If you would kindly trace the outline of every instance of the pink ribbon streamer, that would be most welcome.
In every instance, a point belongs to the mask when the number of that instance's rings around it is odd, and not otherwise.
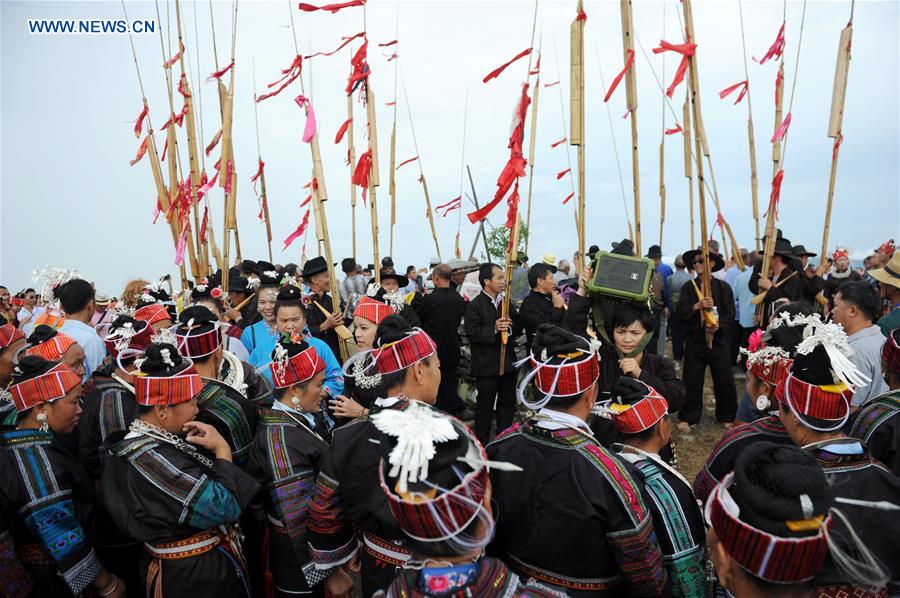
[[[789,112],[785,117],[781,124],[777,130],[770,141],[771,143],[775,143],[783,140],[787,134],[791,121],[791,113]]]
[[[295,101],[299,107],[304,108],[305,106],[306,116],[306,122],[302,139],[304,142],[309,143],[316,134],[316,127],[315,114],[310,100],[302,95],[298,95],[295,99]]]

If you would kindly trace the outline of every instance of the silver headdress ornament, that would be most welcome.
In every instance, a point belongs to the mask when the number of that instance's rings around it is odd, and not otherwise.
[[[273,369],[273,373],[277,373],[280,378],[284,370],[287,366],[289,359],[289,350],[280,343],[276,343],[272,363]]]
[[[867,386],[871,380],[856,367],[850,359],[854,352],[849,343],[849,339],[842,326],[836,323],[822,321],[820,314],[814,314],[808,318],[808,322],[803,334],[804,338],[797,347],[796,354],[808,355],[818,346],[823,346],[830,360],[832,373],[835,383],[839,381],[851,388]]]
[[[368,285],[365,294],[367,297],[374,298],[377,293],[381,288],[378,283],[373,282]]]
[[[254,275],[247,276],[247,290],[254,290],[258,288],[260,284],[260,278]]]
[[[124,315],[128,316],[133,318],[136,310],[136,308],[132,306],[128,306],[123,302],[118,302],[114,309],[114,314],[113,321],[116,317]]]
[[[151,336],[151,342],[158,344],[170,344],[177,347],[178,345],[178,340],[175,331],[175,326],[168,328],[164,328],[160,330],[155,334]]]
[[[406,306],[405,295],[401,294],[399,290],[394,292],[384,294],[383,299],[394,311],[398,313]]]
[[[47,267],[42,269],[33,271],[33,282],[36,286],[40,284],[40,294],[44,303],[50,303],[55,300],[53,292],[55,288],[71,280],[79,278],[79,274],[76,267],[68,270],[56,267]]]
[[[277,278],[278,276],[278,272],[274,270],[266,270],[268,271],[263,271],[262,274],[268,277],[273,278]]]
[[[299,288],[301,287],[301,282],[299,277],[294,276],[287,274],[281,279],[281,286],[293,286]],[[264,274],[269,274],[268,272],[264,272]]]
[[[117,352],[121,352],[128,348],[129,348],[132,338],[139,333],[135,330],[132,322],[125,322],[124,324],[118,327],[112,332],[107,335],[104,340],[113,342]]]

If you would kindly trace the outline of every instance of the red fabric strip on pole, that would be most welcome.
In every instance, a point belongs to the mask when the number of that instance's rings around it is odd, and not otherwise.
[[[530,54],[532,50],[531,48],[527,48],[505,63],[496,68],[483,78],[483,82],[486,83],[500,75],[505,69],[518,60]]]
[[[611,96],[614,92],[629,68],[631,68],[634,62],[635,56],[634,50],[630,49],[628,51],[628,57],[623,68],[616,76],[611,83],[604,98],[604,102],[608,102]]]
[[[365,4],[365,0],[351,0],[347,2],[330,4],[327,5],[317,6],[305,3],[300,3],[299,8],[301,11],[310,12],[322,10],[331,12],[333,14],[345,8],[362,6]]]

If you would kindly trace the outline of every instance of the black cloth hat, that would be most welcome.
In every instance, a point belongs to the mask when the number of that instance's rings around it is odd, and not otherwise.
[[[250,284],[248,278],[241,276],[232,276],[229,280],[229,286],[228,291],[233,292],[252,293],[253,289]]]
[[[782,237],[777,239],[775,245],[773,253],[780,256],[791,259],[796,257],[793,251],[793,248],[789,240]]]
[[[694,250],[689,250],[683,254],[682,258],[686,267],[692,268],[694,259],[702,254],[701,250],[696,249]],[[725,264],[723,258],[719,255],[711,251],[710,250],[709,256],[713,263],[712,273],[723,269]]]
[[[802,257],[816,257],[818,254],[808,251],[802,244],[800,244],[792,247],[792,256],[799,258]]]
[[[619,243],[613,242],[611,245],[612,249],[611,253],[619,255],[634,256],[634,245],[630,239],[624,239]]]
[[[380,272],[380,279],[382,283],[386,280],[395,280],[401,289],[409,285],[410,280],[405,275],[399,274],[392,272],[387,271],[383,267]]]
[[[308,260],[303,266],[302,275],[305,279],[319,273],[324,272],[328,270],[327,263],[324,257],[318,256]]]
[[[660,245],[652,245],[648,250],[646,257],[651,258],[662,258],[662,253]]]
[[[341,262],[341,268],[344,273],[349,273],[355,271],[357,264],[356,260],[353,258],[344,258]]]

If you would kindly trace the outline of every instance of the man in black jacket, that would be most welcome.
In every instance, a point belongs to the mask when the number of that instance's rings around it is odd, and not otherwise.
[[[707,365],[712,375],[716,407],[716,420],[722,423],[731,424],[735,418],[737,403],[734,375],[730,361],[727,340],[735,323],[735,311],[733,295],[730,285],[712,276],[710,296],[701,297],[697,290],[700,286],[699,280],[682,286],[678,303],[678,315],[685,325],[685,355],[682,373],[686,394],[685,401],[679,412],[680,421],[678,428],[686,433],[692,425],[698,423],[702,414],[704,378]],[[710,273],[724,268],[724,262],[718,254],[709,251],[710,264],[704,264],[700,250],[690,250],[683,255],[684,264],[690,264],[698,278],[705,267],[711,267]],[[714,325],[704,319],[702,310],[718,309],[718,323]],[[713,332],[712,347],[707,346],[706,331]]]
[[[791,242],[779,236],[776,240],[774,251],[770,263],[770,268],[773,274],[770,279],[767,273],[761,273],[761,265],[755,266],[749,282],[750,291],[757,294],[766,291],[765,298],[763,302],[763,310],[760,327],[765,329],[774,310],[782,304],[803,300],[803,283],[797,270]]]
[[[530,350],[533,339],[539,326],[546,323],[561,325],[565,314],[565,303],[561,295],[557,292],[555,281],[553,280],[554,268],[540,261],[528,270],[528,281],[531,291],[522,302],[519,309],[519,316],[526,333],[526,350]]]
[[[480,267],[478,276],[482,291],[466,307],[464,328],[470,343],[472,355],[470,373],[476,380],[477,397],[475,417],[475,434],[484,445],[491,440],[491,421],[496,412],[497,432],[503,431],[512,424],[516,406],[515,386],[516,374],[513,364],[516,360],[514,339],[522,333],[515,307],[510,303],[509,317],[503,318],[499,316],[502,293],[505,289],[505,273],[499,265],[486,263]],[[503,367],[504,375],[500,375],[501,332],[509,332]]]
[[[458,367],[460,356],[460,341],[458,329],[466,309],[466,301],[451,288],[451,268],[445,264],[439,264],[434,269],[431,277],[434,284],[434,290],[425,296],[418,304],[417,311],[422,327],[435,342],[440,363],[441,381],[436,402],[438,408],[457,417],[464,411],[465,405],[458,395]]]

